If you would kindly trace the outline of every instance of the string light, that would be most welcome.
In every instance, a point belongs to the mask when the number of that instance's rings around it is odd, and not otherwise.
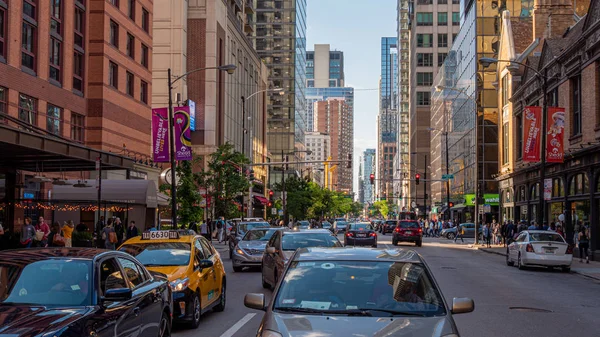
[[[39,209],[54,211],[75,211],[94,212],[98,211],[98,205],[72,205],[70,204],[56,205],[41,203],[37,203],[14,203],[16,204],[9,203],[8,206],[13,206],[18,209],[31,210]],[[115,212],[123,212],[133,210],[133,207],[109,206],[107,207],[100,207],[100,211]],[[3,210],[7,205],[7,204],[0,205],[0,210]]]

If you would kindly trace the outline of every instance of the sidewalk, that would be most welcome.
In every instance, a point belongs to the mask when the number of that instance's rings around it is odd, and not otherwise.
[[[591,278],[596,280],[600,280],[600,262],[592,261],[588,264],[584,263],[580,263],[578,258],[574,257],[571,267],[571,272],[582,275],[586,277]],[[487,253],[499,255],[506,256],[506,248],[501,246],[494,246],[491,248],[485,248],[481,246],[473,247],[473,248]]]

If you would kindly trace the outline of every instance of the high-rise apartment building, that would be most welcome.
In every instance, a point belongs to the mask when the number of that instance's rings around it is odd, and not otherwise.
[[[306,101],[305,97],[306,75],[306,0],[284,0],[280,1],[266,0],[256,0],[256,11],[252,39],[256,50],[269,70],[269,82],[275,88],[281,88],[285,89],[284,96],[277,93],[270,94],[270,100],[267,108],[269,112],[267,119],[267,147],[274,161],[282,160],[281,153],[288,154],[294,154],[298,157],[304,157],[303,153],[294,150],[304,150],[304,133],[306,129]],[[272,175],[274,181],[280,181],[276,176]]]
[[[409,6],[412,2],[409,0],[399,0],[397,6],[397,19],[398,61],[399,65],[398,76],[398,95],[397,99],[398,121],[398,134],[397,147],[398,151],[395,160],[396,167],[394,170],[394,193],[402,197],[395,200],[400,209],[407,206],[409,191],[410,153],[410,148],[409,144],[410,134],[409,126],[410,112],[409,102],[410,96],[410,55],[411,51],[410,38],[410,23]]]
[[[307,51],[306,72],[307,88],[314,87],[320,88],[329,87],[344,87],[344,56],[342,51],[330,51],[330,44],[316,44],[314,47],[314,51]]]
[[[352,134],[350,131],[352,115],[350,114],[348,104],[342,99],[330,98],[326,100],[315,102],[315,127],[317,132],[329,135],[331,142],[331,157],[333,161],[346,160],[349,154],[353,152],[352,143]],[[334,190],[346,192],[352,192],[353,184],[352,173],[352,169],[347,168],[346,163],[339,163],[330,175],[329,188]]]
[[[306,118],[307,124],[307,131],[310,132],[315,130],[314,112],[314,102],[326,100],[329,98],[333,98],[344,99],[349,108],[349,112],[353,117],[354,113],[354,88],[348,87],[323,87],[325,88],[306,87],[307,114]],[[353,132],[353,126],[349,129]]]
[[[460,5],[459,0],[419,0],[414,3],[413,12],[409,14],[410,26],[410,74],[409,81],[411,90],[409,103],[410,113],[410,148],[409,165],[407,165],[408,176],[413,177],[417,172],[422,176],[432,177],[428,168],[431,157],[430,152],[430,137],[445,132],[445,127],[432,129],[430,123],[430,115],[431,93],[433,81],[444,61],[452,45],[453,40],[460,28]],[[430,194],[431,184],[423,181],[424,186],[417,186],[412,178],[409,182],[410,189],[409,193],[410,203],[415,202],[422,214],[431,208]]]
[[[310,154],[307,155],[307,159],[313,161],[326,161],[330,155],[331,157],[331,138],[329,134],[317,132],[306,132],[305,137],[305,145]],[[315,164],[311,164],[308,169],[313,180],[321,186],[324,186],[324,178],[323,165]]]
[[[362,193],[358,194],[362,203],[372,203],[375,201],[374,194],[374,185],[371,185],[370,179],[370,175],[375,173],[375,163],[376,149],[367,149],[362,153],[361,160],[361,165],[362,171],[360,175],[360,181],[362,189]]]

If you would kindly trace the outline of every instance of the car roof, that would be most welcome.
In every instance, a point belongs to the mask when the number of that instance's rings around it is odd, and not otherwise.
[[[147,244],[152,243],[172,243],[176,242],[187,243],[192,243],[197,238],[201,235],[192,235],[180,234],[179,239],[148,239],[146,240],[142,239],[142,236],[133,237],[126,241],[121,245],[130,244],[138,244],[143,243]]]
[[[558,234],[557,232],[548,230],[524,230],[524,232],[536,234],[542,233],[547,234]]]
[[[358,247],[330,248],[314,247],[298,249],[296,254],[293,260],[300,261],[323,260],[356,261],[381,261],[398,262],[423,263],[421,256],[415,250],[399,248],[391,249],[368,248]]]
[[[331,231],[324,229],[297,229],[299,230],[284,229],[283,232],[284,235],[294,235],[310,233],[313,233],[320,234],[318,233],[332,235]]]
[[[95,248],[73,248],[58,247],[54,248],[35,248],[19,249],[0,251],[0,261],[11,261],[11,264],[27,264],[52,259],[79,259],[92,261],[101,258],[105,255],[113,253],[120,254],[129,255],[121,252]]]

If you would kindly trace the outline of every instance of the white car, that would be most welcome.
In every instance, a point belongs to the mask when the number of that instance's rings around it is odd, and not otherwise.
[[[527,230],[520,233],[516,240],[508,246],[507,251],[506,262],[508,266],[512,266],[516,263],[520,270],[529,266],[535,266],[551,268],[556,267],[560,267],[565,272],[569,272],[573,257],[573,253],[572,249],[565,241],[561,235],[553,231],[535,230]]]

